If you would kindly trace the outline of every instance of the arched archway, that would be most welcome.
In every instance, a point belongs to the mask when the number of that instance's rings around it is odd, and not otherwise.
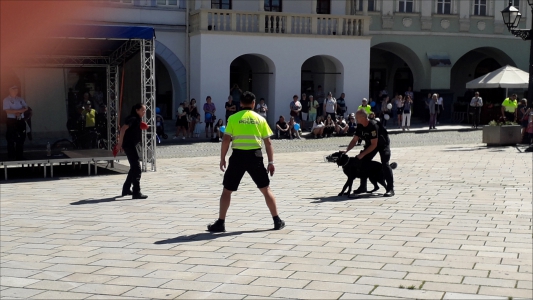
[[[257,99],[257,103],[263,97],[270,113],[267,113],[267,119],[270,123],[274,120],[275,102],[274,77],[275,67],[273,61],[269,58],[260,54],[244,54],[234,59],[230,65],[230,76],[229,89],[231,94],[236,102],[239,102],[241,94],[239,88],[242,92],[247,91],[253,92]],[[232,89],[236,84],[239,89]]]
[[[473,91],[466,90],[466,83],[476,78],[484,75],[506,65],[516,66],[513,60],[504,52],[496,48],[488,47],[481,47],[469,51],[462,55],[454,64],[450,73],[450,89],[454,92],[455,96],[454,103],[455,101],[454,111],[459,112],[465,112],[468,104],[473,95]],[[482,96],[484,102],[489,103],[494,101],[499,102],[504,95],[504,91],[501,89],[485,90]]]
[[[323,92],[326,94],[331,91],[334,97],[339,97],[342,92],[344,92],[344,68],[341,62],[334,57],[326,55],[318,55],[309,58],[302,64],[301,71],[301,92],[306,94],[315,96],[315,100],[319,100],[316,95],[318,91],[318,86],[322,86]]]
[[[376,44],[371,49],[370,56],[371,60],[370,67],[370,85],[371,97],[377,97],[380,90],[386,89],[389,93],[393,93],[397,92],[403,94],[409,86],[418,91],[423,84],[422,80],[426,78],[424,69],[422,63],[416,53],[406,46],[402,44],[391,42]]]
[[[187,97],[187,81],[186,68],[177,56],[167,47],[159,41],[156,41],[155,49],[156,55],[156,105],[160,106],[162,113],[170,117],[174,117],[173,113],[179,105],[179,103],[185,101]],[[166,69],[162,69],[163,66]]]

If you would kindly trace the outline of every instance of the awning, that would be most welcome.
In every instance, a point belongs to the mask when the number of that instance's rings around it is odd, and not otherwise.
[[[471,81],[466,84],[466,88],[472,89],[479,88],[528,88],[529,80],[529,73],[517,68],[508,65],[486,74]]]
[[[60,38],[70,38],[93,39],[111,39],[118,40],[141,39],[151,39],[155,38],[155,31],[152,27],[140,26],[128,26],[106,25],[89,25],[69,24],[71,25],[66,25],[58,29],[51,33],[51,37]]]

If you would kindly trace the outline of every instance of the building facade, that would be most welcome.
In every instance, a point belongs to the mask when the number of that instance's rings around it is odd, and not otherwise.
[[[259,98],[264,98],[269,107],[268,121],[272,126],[280,115],[288,116],[292,95],[315,94],[320,84],[326,93],[330,91],[337,97],[344,92],[350,110],[355,110],[362,98],[377,97],[379,91],[385,89],[389,94],[405,92],[410,85],[415,93],[415,102],[430,92],[438,92],[445,97],[448,118],[454,109],[453,103],[465,95],[465,83],[481,75],[507,64],[528,70],[528,44],[510,35],[504,25],[500,12],[508,5],[508,0],[106,0],[93,2],[78,21],[99,24],[138,25],[154,27],[156,32],[156,54],[157,104],[166,118],[173,118],[179,103],[195,97],[201,108],[207,96],[211,96],[217,108],[217,116],[223,119],[225,102],[230,94],[230,88],[236,84],[244,91],[250,90]],[[513,0],[513,4],[521,9],[522,16],[521,27],[526,27],[531,17],[526,0]],[[139,93],[124,91],[125,97],[133,98]]]

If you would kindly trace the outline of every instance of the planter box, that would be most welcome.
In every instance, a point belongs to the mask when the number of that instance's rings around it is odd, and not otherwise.
[[[506,125],[502,126],[484,126],[483,131],[482,142],[487,144],[487,146],[493,146],[514,145],[518,144],[522,141],[521,126],[519,125]]]

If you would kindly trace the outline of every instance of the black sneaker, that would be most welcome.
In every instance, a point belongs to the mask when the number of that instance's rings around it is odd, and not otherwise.
[[[282,220],[277,221],[279,222],[274,222],[274,230],[279,230],[284,228],[285,226],[285,222]]]
[[[384,195],[384,197],[393,197],[395,194],[394,190],[390,189],[392,190],[387,191]]]
[[[225,232],[225,224],[223,223],[219,220],[218,220],[213,223],[214,224],[210,224],[207,226],[207,230],[210,232]]]
[[[137,193],[139,194],[134,194],[132,195],[132,199],[144,199],[148,198],[148,196],[141,193]]]

